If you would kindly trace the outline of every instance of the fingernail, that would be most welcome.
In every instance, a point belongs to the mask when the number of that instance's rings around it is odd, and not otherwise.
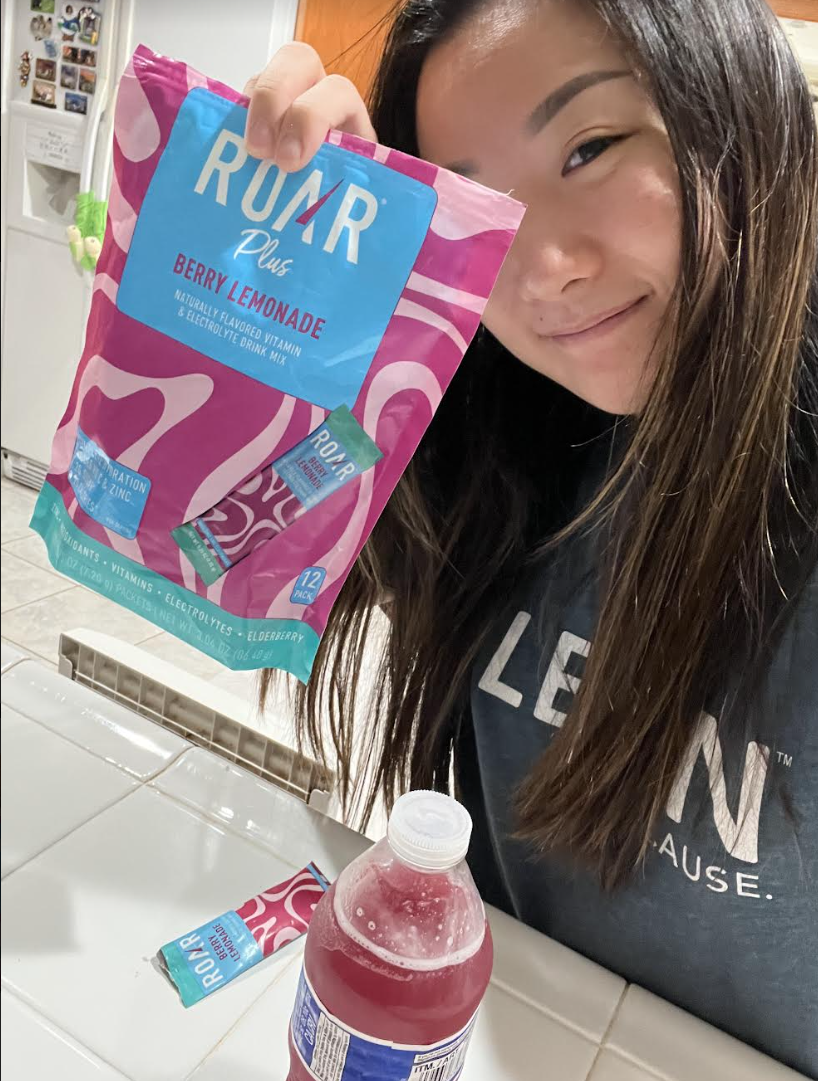
[[[292,161],[298,160],[301,155],[301,144],[298,138],[292,134],[286,134],[281,139],[276,149],[276,158]]]
[[[272,156],[274,144],[274,135],[272,127],[264,121],[254,121],[248,127],[246,135],[247,146],[251,153],[261,157]]]

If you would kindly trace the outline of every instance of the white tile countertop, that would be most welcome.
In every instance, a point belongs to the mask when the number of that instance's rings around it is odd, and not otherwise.
[[[159,946],[239,904],[313,860],[332,878],[369,843],[363,838],[258,778],[3,646],[2,667],[2,1026],[3,1081],[185,1081],[285,1081],[288,1063],[287,1026],[299,972],[303,940],[283,950],[187,1011],[152,962]],[[489,911],[496,951],[494,969],[462,1081],[786,1081],[800,1076],[502,914]]]

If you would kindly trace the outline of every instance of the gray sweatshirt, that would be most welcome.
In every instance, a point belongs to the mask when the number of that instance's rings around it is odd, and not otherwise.
[[[457,772],[461,795],[476,823],[468,862],[485,899],[613,971],[814,1078],[818,1077],[818,572],[813,577],[789,623],[762,686],[762,726],[754,741],[728,742],[712,714],[703,714],[658,828],[643,872],[616,893],[603,894],[592,876],[554,858],[536,859],[526,845],[514,839],[513,793],[560,726],[582,676],[596,621],[597,601],[590,541],[577,541],[521,586],[509,615],[498,622],[472,676],[471,717],[458,747]],[[786,811],[780,788],[790,792],[797,823]]]

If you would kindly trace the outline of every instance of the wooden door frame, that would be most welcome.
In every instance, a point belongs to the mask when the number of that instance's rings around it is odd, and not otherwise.
[[[773,9],[779,17],[799,19],[807,21],[818,21],[818,0],[769,0]]]

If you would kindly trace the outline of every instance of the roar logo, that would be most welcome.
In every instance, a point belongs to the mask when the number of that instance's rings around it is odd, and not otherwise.
[[[200,195],[212,195],[217,203],[224,206],[240,191],[240,208],[246,219],[254,223],[265,222],[265,228],[249,231],[257,235],[264,233],[278,234],[291,222],[302,226],[301,241],[309,246],[314,242],[317,220],[324,225],[323,237],[317,238],[323,251],[332,254],[344,236],[347,244],[341,247],[347,263],[358,264],[361,234],[371,227],[377,216],[379,207],[377,198],[368,190],[350,182],[339,181],[322,194],[324,178],[321,168],[312,168],[280,210],[279,199],[290,174],[280,169],[272,161],[258,160],[254,170],[237,179],[237,175],[248,162],[249,155],[242,136],[223,128],[217,136],[194,186],[194,191]],[[333,217],[317,213],[342,186],[344,190]],[[271,169],[275,173],[271,184],[266,180]]]

